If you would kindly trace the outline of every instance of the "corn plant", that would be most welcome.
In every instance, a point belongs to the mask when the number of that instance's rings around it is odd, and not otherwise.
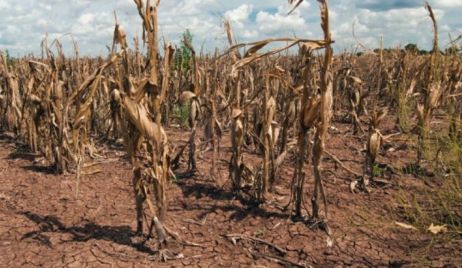
[[[427,1],[426,6],[433,24],[433,30],[434,34],[433,41],[433,51],[429,59],[425,64],[426,68],[426,77],[424,81],[423,98],[422,103],[419,103],[417,107],[418,121],[418,126],[419,132],[418,139],[417,162],[419,163],[424,157],[427,145],[426,144],[428,137],[429,127],[433,112],[438,106],[443,93],[442,76],[443,75],[442,68],[443,68],[441,56],[439,51],[438,38],[438,29],[436,19],[432,9]]]

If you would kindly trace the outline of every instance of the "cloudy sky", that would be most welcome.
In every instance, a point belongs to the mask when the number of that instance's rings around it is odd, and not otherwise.
[[[114,21],[113,11],[117,11],[119,22],[127,32],[130,45],[135,36],[141,34],[140,21],[133,0],[0,0],[0,50],[8,49],[13,57],[31,52],[39,54],[41,41],[47,32],[50,39],[59,38],[68,52],[72,52],[71,37],[78,42],[82,55],[102,55],[106,53],[106,45],[111,45]],[[193,34],[195,46],[211,51],[216,47],[222,48],[226,46],[225,32],[220,21],[222,17],[228,18],[232,24],[236,38],[240,42],[252,41],[270,37],[288,37],[295,36],[309,38],[321,38],[318,4],[313,0],[304,2],[296,12],[289,16],[285,15],[290,9],[286,0],[162,0],[159,13],[160,33],[164,39],[176,43],[185,29],[189,28]],[[371,48],[378,47],[382,34],[386,47],[416,43],[422,48],[429,49],[431,45],[431,24],[424,6],[423,0],[330,0],[330,5],[333,37],[336,41],[335,48],[338,52],[344,49],[352,50],[356,45],[352,35],[353,24],[358,39],[365,45]],[[439,21],[441,45],[447,44],[449,34],[457,38],[462,32],[462,0],[430,0]]]

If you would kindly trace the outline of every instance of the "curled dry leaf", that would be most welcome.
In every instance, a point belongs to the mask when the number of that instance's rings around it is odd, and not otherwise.
[[[326,238],[326,241],[327,247],[331,248],[332,246],[333,248],[334,243],[334,239],[329,236]]]
[[[281,73],[285,73],[286,72],[280,65],[276,64],[275,66],[275,70]]]
[[[400,227],[407,229],[414,230],[418,230],[417,228],[411,225],[404,223],[396,221],[395,220],[395,224]]]
[[[238,109],[233,109],[232,112],[232,118],[236,119],[237,118],[242,114],[242,110]]]
[[[417,114],[419,118],[420,121],[423,121],[424,119],[424,105],[420,104],[418,104],[417,107]]]
[[[115,44],[120,44],[123,50],[127,48],[126,35],[126,34],[122,27],[118,24],[116,24],[115,27],[113,37],[113,50]]]
[[[354,182],[353,180],[350,184],[350,190],[353,194],[354,193],[358,184],[358,182],[356,179]]]
[[[353,83],[358,84],[362,84],[362,80],[359,78],[354,76],[350,76],[350,80],[351,79]]]
[[[305,106],[303,110],[302,121],[303,119],[303,126],[306,128],[311,128],[319,118],[320,108],[320,99],[318,95],[317,97],[311,98]]]
[[[237,145],[242,145],[243,141],[243,125],[241,120],[239,119],[237,119],[235,124],[235,128],[234,130],[236,134],[236,137]]]
[[[433,234],[436,234],[443,233],[447,232],[447,225],[435,225],[432,223],[428,228],[427,230]]]
[[[41,98],[34,94],[30,94],[29,99],[32,103],[36,103],[37,104],[41,103],[42,99],[41,101]]]
[[[179,101],[184,102],[193,98],[196,97],[196,94],[190,91],[185,91],[181,94],[180,99],[181,100]]]
[[[237,77],[238,70],[244,66],[257,61],[265,57],[273,55],[279,53],[299,44],[304,48],[308,50],[314,50],[322,48],[331,43],[324,40],[316,40],[293,38],[276,38],[274,39],[268,39],[252,43],[247,43],[239,44],[235,45],[228,50],[225,55],[233,52],[242,47],[250,46],[245,56],[241,59],[235,62],[232,67],[231,76],[233,77]],[[270,50],[262,54],[257,54],[258,51],[267,45],[276,42],[288,42],[288,45],[278,48]]]
[[[288,1],[290,5],[294,5],[294,7],[288,12],[288,16],[289,15],[294,12],[297,8],[303,1],[304,0],[290,0]]]
[[[268,115],[267,121],[270,122],[272,122],[274,118],[274,116],[276,112],[276,102],[274,98],[272,97],[271,96],[267,103]]]
[[[143,105],[136,103],[128,97],[124,97],[123,100],[124,106],[129,119],[136,127],[141,134],[146,137],[153,141],[159,145],[167,141],[167,137],[165,132],[163,128],[155,123],[150,118],[146,109]]]
[[[279,125],[276,121],[273,121],[270,126],[269,134],[272,136],[270,136],[273,143],[274,145],[278,139],[281,129]]]
[[[292,124],[294,121],[296,117],[296,108],[295,101],[291,101],[291,102],[287,109],[286,114],[286,119],[289,124]]]
[[[193,126],[194,122],[198,120],[200,120],[199,119],[201,115],[201,110],[200,103],[199,103],[198,99],[194,99],[191,101],[190,116],[189,121],[190,119],[190,125]]]
[[[114,102],[119,103],[120,103],[121,99],[121,94],[119,90],[115,89],[111,92],[111,98]]]
[[[371,135],[369,139],[369,149],[368,147],[369,153],[372,157],[372,159],[375,159],[377,155],[380,148],[381,143],[380,136],[379,132],[376,129]]]
[[[385,117],[388,113],[388,110],[386,109],[380,109],[378,112],[373,115],[373,126],[377,129],[380,123]]]
[[[441,85],[440,83],[432,83],[429,87],[430,92],[429,93],[429,107],[432,109],[436,108],[438,105],[439,99],[441,95],[442,92]]]
[[[411,83],[408,90],[407,91],[405,97],[408,98],[413,95],[415,87],[416,87],[417,81],[415,77],[414,79],[412,79]]]

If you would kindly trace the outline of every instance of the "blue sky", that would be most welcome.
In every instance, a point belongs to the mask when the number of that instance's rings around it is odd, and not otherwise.
[[[50,39],[59,38],[67,52],[72,52],[71,37],[78,42],[82,55],[104,55],[107,51],[106,46],[111,44],[114,22],[113,11],[117,11],[119,22],[128,33],[129,43],[133,44],[133,37],[141,34],[140,21],[133,0],[0,0],[0,50],[8,49],[13,56],[22,55],[32,52],[39,54],[41,41],[47,32]],[[231,21],[236,38],[240,42],[254,41],[270,37],[288,37],[295,36],[309,38],[320,38],[319,13],[317,1],[305,1],[296,12],[289,16],[286,15],[290,8],[285,0],[162,0],[159,12],[160,33],[164,39],[175,43],[179,41],[182,32],[188,27],[193,34],[195,46],[211,51],[216,47],[225,48],[227,44],[220,17],[226,17]],[[431,45],[431,23],[424,8],[424,2],[420,0],[409,0],[405,1],[391,0],[382,1],[372,0],[330,0],[331,24],[336,51],[354,49],[356,43],[352,36],[352,25],[354,24],[357,37],[365,45],[371,48],[379,46],[380,35],[384,37],[385,46],[389,47],[416,43],[422,48],[429,49]],[[454,38],[462,33],[462,0],[434,0],[429,2],[434,8],[439,24],[441,45],[447,45],[450,33]]]

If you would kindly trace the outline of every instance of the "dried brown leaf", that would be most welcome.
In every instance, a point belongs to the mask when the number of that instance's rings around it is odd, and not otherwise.
[[[400,227],[407,229],[414,230],[418,230],[417,228],[411,225],[404,223],[396,221],[395,220],[395,224]]]
[[[428,228],[427,230],[433,234],[436,234],[443,233],[447,232],[447,225],[435,225],[432,223]]]

